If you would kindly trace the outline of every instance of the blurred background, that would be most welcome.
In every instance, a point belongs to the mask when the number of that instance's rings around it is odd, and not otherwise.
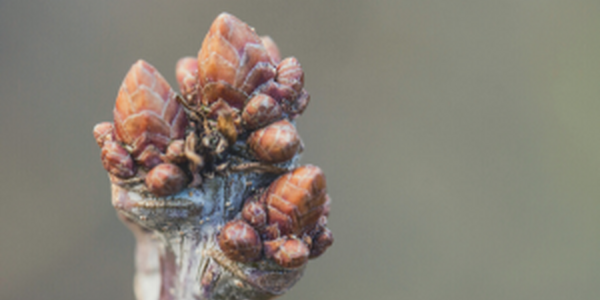
[[[196,54],[213,19],[223,10],[232,13],[256,28],[259,34],[271,34],[285,56],[295,55],[303,65],[312,101],[298,125],[307,149],[302,162],[320,165],[326,173],[333,204],[330,226],[337,241],[322,258],[310,263],[304,278],[282,300],[445,299],[600,299],[600,23],[600,1],[558,1],[465,1],[434,0],[422,1],[210,1],[106,0],[0,1],[0,11],[0,299],[14,300],[29,299],[134,299],[132,286],[134,238],[116,217],[110,203],[109,182],[99,160],[100,152],[91,134],[95,123],[112,120],[112,110],[119,85],[131,65],[140,57],[155,65],[174,87],[174,63],[182,56]]]

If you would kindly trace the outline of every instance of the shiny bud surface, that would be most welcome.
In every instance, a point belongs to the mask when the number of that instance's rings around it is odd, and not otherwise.
[[[102,148],[101,157],[102,163],[105,169],[110,173],[118,177],[126,179],[132,177],[135,173],[135,165],[129,153],[118,142],[110,141],[106,141]]]
[[[148,145],[153,144],[159,151],[164,151],[171,140],[183,138],[188,120],[182,106],[175,100],[174,93],[166,81],[155,68],[143,60],[139,60],[131,67],[124,80],[118,94],[114,111],[114,119],[116,138],[120,141],[132,147],[132,154],[136,159],[139,154],[143,152]]]
[[[296,238],[292,238],[283,241],[275,251],[268,251],[273,253],[266,256],[270,258],[274,261],[279,265],[285,268],[296,268],[300,267],[306,263],[308,259],[310,252],[307,245],[302,241]]]
[[[158,197],[162,197],[175,194],[176,193],[183,189],[187,181],[187,178],[184,172],[176,165],[168,163],[163,163],[156,166],[147,173],[145,180],[146,186],[149,191]]]
[[[297,92],[301,91],[304,85],[304,73],[297,59],[293,57],[289,57],[280,62],[277,69],[276,81],[283,85],[289,86]]]
[[[301,144],[300,138],[294,126],[288,120],[282,120],[277,122],[273,123],[268,126],[257,130],[250,135],[247,142],[250,148],[253,152],[256,158],[260,161],[268,163],[279,163],[289,160],[294,157],[300,148]]]
[[[254,227],[258,229],[264,228],[267,222],[267,217],[266,210],[263,204],[257,201],[247,201],[243,207],[242,212],[242,216],[244,220],[245,220]]]
[[[204,40],[198,55],[198,78],[202,95],[202,103],[209,105],[221,97],[234,107],[242,107],[246,97],[252,93],[257,87],[271,79],[275,76],[275,67],[271,64],[271,59],[261,40],[252,28],[232,15],[223,13],[216,18]]]
[[[93,134],[96,141],[99,146],[102,147],[105,141],[113,141],[114,139],[114,127],[112,123],[108,122],[103,122],[96,125],[93,130]]]
[[[318,222],[324,210],[324,205],[326,201],[326,183],[324,175],[320,168],[310,165],[300,167],[289,173],[280,177],[269,186],[265,201],[267,206],[269,223],[278,225],[281,234],[293,234],[300,235],[313,229]]]
[[[242,220],[235,220],[227,223],[221,230],[221,232],[218,238],[219,245],[224,254],[229,258],[235,261],[242,262],[249,262],[257,260],[260,256],[262,251],[262,244],[259,236],[255,229],[247,223]]]
[[[282,110],[280,105],[270,96],[263,94],[257,94],[256,96],[252,97],[245,107],[242,113],[242,119],[247,129],[252,130],[265,126],[281,118],[282,116]]]

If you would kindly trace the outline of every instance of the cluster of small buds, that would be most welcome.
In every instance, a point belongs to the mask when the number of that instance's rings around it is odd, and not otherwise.
[[[303,145],[294,123],[295,119],[303,113],[310,101],[310,95],[304,88],[304,73],[297,59],[293,57],[283,58],[271,37],[259,37],[252,28],[232,15],[222,13],[213,23],[196,57],[183,57],[176,63],[175,73],[180,92],[175,92],[157,70],[147,62],[140,60],[133,65],[125,77],[118,93],[114,110],[114,123],[104,122],[94,127],[94,136],[101,149],[101,159],[113,185],[113,205],[129,219],[140,214],[130,209],[132,205],[122,205],[134,198],[147,199],[143,207],[153,207],[148,201],[161,201],[165,203],[183,192],[193,195],[193,191],[206,189],[205,182],[218,177],[227,177],[234,173],[267,174],[256,181],[260,183],[251,187],[234,210],[233,218],[223,214],[212,219],[224,219],[215,234],[220,251],[229,260],[243,264],[269,260],[284,269],[301,269],[309,259],[321,255],[333,242],[332,234],[326,226],[330,202],[323,173],[319,168],[311,165],[297,167],[296,162]],[[205,275],[201,282],[213,282]],[[152,227],[143,223],[142,227]]]
[[[187,174],[170,159],[176,158],[172,153],[175,145],[181,144],[184,137],[188,120],[182,105],[177,102],[175,93],[166,81],[153,66],[144,61],[140,60],[133,65],[127,74],[117,96],[114,112],[114,125],[107,122],[96,125],[94,129],[94,135],[98,144],[102,149],[102,161],[105,168],[116,180],[136,177],[145,178],[148,190],[158,196],[164,196],[177,192],[182,189],[187,181]]]
[[[324,175],[318,167],[308,165],[297,168],[293,171],[281,176],[262,192],[252,196],[245,202],[240,218],[228,222],[219,236],[219,244],[225,253],[230,259],[241,262],[250,262],[261,259],[261,252],[267,258],[272,260],[284,268],[296,268],[305,264],[308,259],[318,257],[332,244],[333,240],[332,234],[326,226],[330,203],[329,198],[326,193]]]
[[[114,111],[114,123],[99,123],[94,130],[95,137],[102,149],[102,161],[107,171],[113,175],[115,180],[137,177],[145,179],[149,191],[159,197],[177,193],[191,183],[191,187],[200,185],[203,177],[211,177],[235,156],[267,164],[277,164],[289,161],[302,150],[302,141],[292,121],[302,113],[308,104],[310,96],[304,89],[304,73],[296,58],[291,57],[281,60],[277,45],[268,37],[261,38],[247,25],[229,14],[222,14],[214,22],[202,45],[197,58],[187,57],[180,59],[176,65],[176,76],[181,94],[175,93],[163,77],[153,66],[142,60],[133,65],[126,76],[119,91]],[[161,176],[147,176],[159,172]],[[159,182],[158,178],[171,178]]]

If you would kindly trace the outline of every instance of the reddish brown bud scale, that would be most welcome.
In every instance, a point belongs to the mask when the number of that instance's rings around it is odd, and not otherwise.
[[[304,73],[297,59],[293,57],[289,57],[280,62],[277,67],[277,74],[275,80],[279,83],[283,85],[289,86],[297,92],[301,91],[304,85]]]
[[[302,241],[296,238],[287,239],[283,238],[272,241],[265,242],[265,255],[274,261],[279,265],[285,268],[299,268],[307,262],[310,252],[308,246]]]
[[[106,141],[113,141],[114,139],[114,127],[112,123],[108,122],[103,122],[96,125],[93,130],[94,137],[97,143],[101,148],[105,142]]]
[[[291,234],[295,234],[299,236],[306,232],[312,230],[319,220],[324,210],[324,205],[326,201],[326,181],[323,173],[317,166],[307,165],[298,168],[291,172],[280,177],[270,185],[266,198],[266,202],[268,213],[269,224],[277,224],[282,235]]]
[[[166,81],[153,66],[141,60],[132,66],[125,78],[118,95],[114,111],[114,119],[116,138],[126,144],[132,146],[132,154],[137,160],[148,145],[154,145],[160,152],[164,151],[171,140],[183,138],[187,124],[187,118],[182,106],[175,100],[174,93]]]
[[[94,129],[94,137],[102,149],[102,164],[110,172],[113,194],[113,206],[128,219],[132,229],[138,238],[138,259],[136,281],[136,292],[142,291],[138,298],[167,295],[177,298],[219,299],[230,297],[242,299],[271,299],[285,293],[302,275],[307,260],[321,255],[333,242],[333,236],[326,227],[331,201],[326,194],[325,178],[320,169],[312,166],[297,167],[296,156],[304,147],[292,121],[303,113],[310,101],[310,95],[304,89],[304,73],[298,61],[292,57],[281,60],[279,49],[270,37],[258,37],[253,28],[225,12],[214,21],[196,57],[182,57],[175,66],[176,79],[183,97],[178,96],[154,67],[141,60],[134,64],[125,77],[118,94],[114,111],[114,123],[100,123]],[[279,177],[274,176],[294,167],[298,168]],[[148,256],[148,247],[161,250]],[[252,193],[241,206],[243,197]]]
[[[275,67],[271,64],[271,59],[261,40],[252,28],[235,17],[223,12],[213,23],[206,37],[198,54],[198,77],[203,104],[209,105],[221,97],[232,106],[241,109],[247,96],[251,94],[257,87],[275,77]]]
[[[289,106],[298,96],[298,94],[292,87],[280,84],[274,81],[270,81],[260,87],[260,92],[268,95],[275,99],[279,103],[282,105]]]
[[[242,113],[242,120],[244,121],[245,127],[249,130],[253,130],[267,125],[281,118],[282,116],[282,110],[280,105],[270,96],[263,94],[257,94],[247,103]]]
[[[301,144],[300,138],[294,126],[288,120],[281,120],[254,132],[249,137],[247,143],[257,159],[263,162],[270,163],[279,163],[289,160],[294,157],[300,148]]]
[[[135,165],[129,153],[118,142],[112,141],[105,141],[101,153],[101,158],[104,168],[110,173],[118,177],[123,178],[129,178],[135,175]]]
[[[247,221],[252,226],[260,230],[260,229],[264,228],[267,222],[267,215],[266,210],[263,204],[257,201],[247,201],[244,206],[241,214],[243,219]]]
[[[262,36],[260,38],[274,65],[278,65],[281,60],[281,57],[280,52],[277,45],[276,44],[270,36]]]
[[[159,164],[162,162],[162,154],[160,150],[154,145],[150,144],[150,145],[146,146],[144,150],[138,155],[136,159],[140,164],[142,166],[146,168],[146,169],[150,169]]]
[[[148,172],[145,179],[146,187],[150,192],[159,197],[163,197],[175,194],[184,188],[187,181],[187,178],[184,172],[176,165],[168,163],[163,163],[156,166]]]
[[[202,89],[202,96],[201,94],[202,103],[206,106],[212,106],[216,102],[221,101],[225,101],[229,105],[239,110],[243,108],[245,102],[248,96],[244,93],[226,83],[220,82],[214,83],[207,83]]]
[[[183,95],[187,95],[192,93],[196,90],[196,86],[198,81],[197,77],[198,71],[198,62],[196,58],[192,57],[183,57],[177,62],[176,67],[176,79],[178,83],[180,90]]]
[[[221,230],[218,240],[220,248],[227,257],[235,261],[242,262],[249,262],[257,260],[260,256],[262,251],[262,243],[258,234],[254,228],[247,223],[241,220],[235,220],[227,223]]]
[[[272,238],[280,237],[286,235],[292,234],[296,232],[298,225],[297,217],[292,213],[288,213],[280,211],[281,207],[277,209],[267,206],[268,212],[268,218],[270,233],[269,231],[269,236]],[[287,211],[294,211],[295,207],[287,202],[282,202],[280,206],[285,206]]]

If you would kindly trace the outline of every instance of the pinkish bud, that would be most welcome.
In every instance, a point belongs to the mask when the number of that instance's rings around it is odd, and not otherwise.
[[[227,257],[235,261],[242,262],[249,262],[257,260],[260,257],[262,249],[262,244],[259,236],[255,229],[247,223],[242,220],[235,220],[227,223],[221,230],[218,240],[220,248]]]
[[[163,162],[161,158],[162,154],[160,150],[154,145],[150,144],[139,154],[136,160],[140,163],[139,164],[147,169],[150,169],[159,164]]]
[[[198,68],[198,62],[196,58],[192,57],[183,57],[177,62],[176,67],[176,79],[179,86],[181,92],[184,96],[195,92],[198,79],[197,80]]]
[[[145,181],[147,189],[155,195],[159,197],[163,197],[175,194],[184,188],[187,181],[187,178],[184,172],[176,165],[168,163],[157,164],[152,170],[150,170],[146,176]]]
[[[242,218],[246,220],[249,224],[256,228],[260,230],[260,229],[264,228],[267,222],[267,216],[265,208],[263,204],[257,201],[249,201],[245,203],[245,204],[242,210]]]
[[[292,87],[278,83],[274,81],[270,81],[260,87],[259,92],[270,96],[274,99],[281,105],[285,106],[289,106],[298,96],[298,94]]]
[[[118,95],[114,111],[114,119],[116,139],[132,147],[132,154],[137,160],[148,145],[154,145],[160,152],[164,151],[171,140],[183,138],[187,124],[187,118],[182,106],[177,102],[169,85],[156,69],[143,60],[139,60],[131,68],[124,80]]]
[[[277,74],[275,80],[279,83],[283,85],[289,86],[297,92],[301,91],[304,85],[304,73],[297,59],[293,57],[288,57],[279,63],[277,67]]]
[[[271,64],[271,59],[261,40],[251,27],[228,13],[223,13],[216,18],[204,40],[198,55],[198,76],[203,105],[209,105],[220,98],[224,99],[233,107],[241,109],[246,99],[257,87],[275,77],[275,67]]]
[[[307,262],[310,252],[309,248],[304,242],[299,239],[295,238],[286,239],[282,238],[274,241],[265,242],[265,255],[284,268],[299,268]]]
[[[103,122],[96,125],[95,126],[93,130],[94,137],[97,143],[100,147],[102,147],[105,141],[113,141],[114,139],[114,127],[112,123],[108,122]]]
[[[294,126],[288,120],[280,120],[252,133],[248,139],[247,143],[257,159],[263,162],[270,163],[279,163],[289,160],[294,157],[300,148],[301,144],[300,138]]]
[[[114,141],[105,141],[101,153],[101,158],[104,168],[110,173],[118,177],[126,179],[132,177],[135,173],[135,165],[129,153],[118,143]]]
[[[245,127],[249,130],[253,130],[267,125],[281,118],[282,116],[282,110],[279,104],[270,96],[263,94],[258,94],[251,99],[246,105],[242,113],[242,119],[245,123]]]

